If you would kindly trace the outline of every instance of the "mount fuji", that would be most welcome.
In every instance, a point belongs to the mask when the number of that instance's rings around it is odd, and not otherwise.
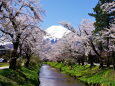
[[[12,42],[0,42],[0,47],[4,47],[6,49],[13,49],[13,45]]]
[[[44,38],[51,41],[51,43],[55,43],[65,35],[69,33],[70,31],[62,26],[60,25],[55,25],[53,26],[52,26],[48,28],[44,31],[46,31],[46,36]]]

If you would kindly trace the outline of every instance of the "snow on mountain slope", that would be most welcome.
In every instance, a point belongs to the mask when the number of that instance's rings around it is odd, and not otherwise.
[[[12,42],[0,42],[0,46],[2,46],[6,48],[7,49],[13,49],[13,45]]]
[[[12,42],[0,42],[0,45],[3,45],[12,44]]]
[[[69,33],[70,31],[63,27],[64,26],[57,25],[59,26],[52,26],[46,29],[46,31],[47,35],[43,38],[50,39],[56,39],[54,40],[60,39],[65,35]]]

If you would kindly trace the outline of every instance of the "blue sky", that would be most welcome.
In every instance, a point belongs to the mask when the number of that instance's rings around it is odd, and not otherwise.
[[[95,7],[96,3],[97,5],[98,0],[41,0],[40,5],[41,3],[41,8],[46,11],[44,17],[43,22],[41,24],[42,28],[46,29],[47,28],[53,25],[58,25],[58,22],[63,21],[67,21],[71,23],[74,27],[77,27],[80,23],[82,19],[90,19],[94,21],[94,18],[89,16],[88,13],[92,13],[93,12],[92,8]]]

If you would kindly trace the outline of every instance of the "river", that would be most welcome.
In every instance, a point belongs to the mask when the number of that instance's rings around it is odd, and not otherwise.
[[[61,71],[56,70],[56,69],[51,67],[48,65],[42,65],[42,67],[41,67],[39,76],[40,84],[39,86],[86,86],[86,85],[82,83],[77,80],[76,80],[69,76],[65,74],[61,73],[59,72]]]

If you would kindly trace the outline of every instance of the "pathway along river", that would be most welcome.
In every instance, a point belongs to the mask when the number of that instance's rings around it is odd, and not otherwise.
[[[75,80],[69,76],[68,76],[65,74],[61,73],[57,70],[53,68],[48,65],[42,65],[42,67],[41,67],[39,76],[40,78],[39,77],[40,81],[40,85],[38,86],[87,86],[85,85],[84,84],[79,82],[80,81]]]

